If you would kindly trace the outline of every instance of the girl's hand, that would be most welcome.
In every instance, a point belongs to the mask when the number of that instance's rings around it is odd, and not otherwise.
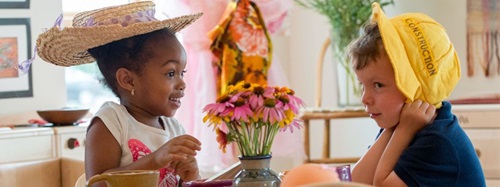
[[[198,179],[200,179],[199,171],[198,167],[197,162],[194,156],[188,156],[187,159],[177,162],[176,167],[175,165],[175,170],[177,174],[182,180],[183,181],[192,181]]]
[[[189,160],[190,157],[194,157],[197,153],[195,152],[201,150],[201,142],[192,136],[188,135],[181,135],[170,140],[162,146],[157,150],[152,153],[154,160],[155,164],[160,168],[169,167],[173,168],[176,166],[172,164],[175,163],[184,161]]]
[[[409,133],[412,135],[416,134],[420,130],[431,123],[434,117],[436,112],[436,108],[432,105],[426,102],[420,100],[416,100],[411,103],[406,103],[403,108],[401,112],[400,119],[399,123],[396,129],[401,130],[405,130],[403,131]]]

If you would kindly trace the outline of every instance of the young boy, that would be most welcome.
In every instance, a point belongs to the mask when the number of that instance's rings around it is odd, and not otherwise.
[[[454,88],[460,77],[460,63],[456,52],[443,27],[433,19],[421,13],[408,13],[389,19],[385,16],[378,3],[373,3],[372,23],[365,27],[365,34],[351,44],[347,54],[351,57],[353,68],[363,88],[362,101],[366,110],[370,115],[383,130],[374,143],[352,170],[352,181],[379,186],[485,186],[485,180],[480,163],[471,142],[459,124],[457,118],[452,114],[450,102],[442,101],[447,98]]]

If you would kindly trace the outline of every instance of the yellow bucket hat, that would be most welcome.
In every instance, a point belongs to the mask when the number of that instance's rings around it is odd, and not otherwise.
[[[411,102],[417,99],[428,102],[437,108],[441,108],[441,102],[449,96],[455,87],[460,78],[460,62],[456,52],[443,26],[427,15],[420,13],[407,13],[388,19],[378,3],[372,3],[372,22],[377,22],[386,52],[392,64],[394,70],[396,83],[399,89],[407,98],[407,102]]]

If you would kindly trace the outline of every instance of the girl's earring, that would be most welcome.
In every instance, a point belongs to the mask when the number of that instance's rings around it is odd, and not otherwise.
[[[134,96],[135,94],[135,89],[132,89],[131,91],[131,95]]]

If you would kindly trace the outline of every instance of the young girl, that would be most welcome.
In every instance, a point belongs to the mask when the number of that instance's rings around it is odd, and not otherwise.
[[[195,155],[201,148],[201,143],[195,138],[185,134],[183,127],[172,117],[181,105],[180,99],[184,96],[185,83],[183,77],[186,64],[186,54],[183,47],[177,39],[175,33],[199,18],[201,14],[190,15],[161,21],[154,19],[154,4],[150,2],[138,2],[125,5],[110,7],[81,13],[76,15],[73,21],[74,28],[59,29],[53,28],[40,35],[37,42],[39,56],[49,62],[59,65],[66,66],[89,63],[95,60],[104,78],[106,84],[120,100],[119,104],[112,102],[105,102],[91,121],[87,131],[85,157],[85,172],[87,179],[97,174],[121,170],[160,170],[160,186],[178,186],[178,180],[189,181],[200,178]],[[99,186],[106,186],[102,182]]]
[[[451,104],[445,100],[454,88],[460,77],[460,63],[456,52],[443,27],[438,23],[428,16],[420,13],[409,13],[400,15],[390,19],[385,16],[378,4],[374,2],[373,9],[373,22],[366,26],[364,34],[350,46],[348,52],[351,57],[356,76],[363,87],[362,99],[365,109],[383,130],[375,142],[358,162],[352,172],[352,181],[381,186],[485,186],[485,179],[478,157],[470,140],[451,111]]]

